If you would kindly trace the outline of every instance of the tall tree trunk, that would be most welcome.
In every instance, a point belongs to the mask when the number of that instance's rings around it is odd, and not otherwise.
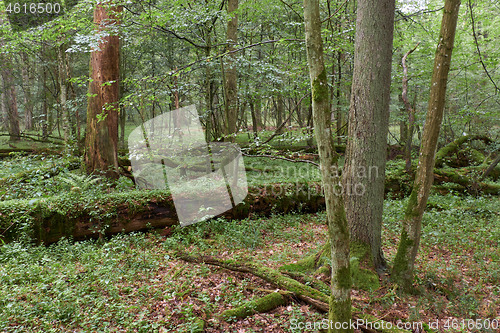
[[[227,65],[225,73],[225,94],[226,102],[225,100],[226,123],[226,135],[230,135],[236,133],[236,128],[238,111],[237,94],[237,75],[235,63],[235,54],[234,53],[227,55]],[[227,10],[228,14],[232,16],[231,20],[228,21],[227,28],[227,40],[228,46],[226,50],[230,52],[234,50],[234,46],[237,42],[237,27],[238,17],[236,13],[238,6],[238,0],[228,0]]]
[[[47,81],[47,70],[46,66],[43,67],[42,80],[43,81],[41,94],[42,96],[42,121],[41,119],[42,125],[42,137],[44,140],[48,139],[48,123],[49,119],[48,114],[49,110],[48,109],[48,101],[47,101],[49,94],[48,96]],[[43,52],[44,46],[42,46],[42,47],[42,57],[45,53]]]
[[[20,133],[19,118],[17,104],[17,99],[15,87],[11,69],[11,63],[7,56],[2,56],[2,74],[4,89],[4,93],[7,112],[8,128],[9,135],[10,137],[9,141],[20,141]]]
[[[111,178],[118,176],[118,160],[117,156],[118,138],[119,62],[119,36],[111,35],[104,38],[99,45],[99,49],[91,51],[90,69],[91,81],[89,85],[89,92],[87,112],[86,143],[85,162],[86,172],[90,174],[96,171],[101,171]],[[118,22],[117,15],[123,9],[110,1],[97,4],[94,10],[94,23],[100,31],[109,29],[105,26]]]
[[[258,136],[257,119],[255,113],[255,104],[253,100],[250,100],[249,104],[250,108],[251,115],[252,121],[252,130],[254,135],[254,139]]]
[[[33,126],[33,104],[34,106],[31,88],[33,85],[33,79],[30,73],[30,63],[28,57],[26,53],[22,53],[21,57],[22,59],[22,69],[23,86],[24,100],[25,118],[24,116],[25,122],[25,130],[31,130]]]
[[[10,141],[16,141],[20,140],[20,133],[19,118],[18,114],[16,92],[12,72],[12,59],[10,54],[0,54],[1,72],[0,74],[3,80],[3,85],[4,107],[6,108],[7,114],[8,131],[10,136]],[[4,26],[4,13],[0,13],[0,26]],[[3,39],[0,35],[0,46],[3,46]]]
[[[403,100],[408,117],[408,135],[406,143],[405,153],[406,165],[406,170],[408,173],[411,172],[411,151],[413,139],[414,132],[415,116],[415,108],[411,104],[408,97],[408,67],[406,63],[408,56],[415,51],[419,44],[417,44],[414,48],[410,50],[403,56],[402,61],[403,71],[402,88],[402,92],[401,99]]]
[[[123,45],[120,39],[120,65],[119,63],[120,69],[119,96],[124,96],[125,92],[125,86],[124,82],[126,77],[126,67],[127,61],[122,47]],[[124,148],[126,147],[125,140],[126,114],[126,108],[125,103],[120,103],[119,110],[119,127],[120,131],[119,136],[119,143],[120,147]]]
[[[381,248],[381,233],[384,191],[385,170],[389,114],[393,29],[395,0],[359,0],[357,11],[354,68],[349,117],[348,140],[344,171],[344,189],[345,207],[352,241],[357,243],[365,249],[371,255],[373,267],[380,272],[384,270],[386,265]]]
[[[0,129],[7,128],[6,120],[7,118],[7,107],[5,101],[5,97],[3,85],[3,79],[2,81],[1,79],[0,86],[2,89],[0,95]]]
[[[64,140],[67,146],[69,144],[69,140],[71,135],[71,124],[69,111],[67,105],[66,106],[68,96],[67,91],[67,80],[68,76],[66,62],[65,44],[63,43],[59,46],[57,55],[58,57],[58,78],[60,89],[60,94],[59,98],[60,108],[62,120]]]
[[[434,68],[431,83],[429,102],[423,134],[416,176],[408,204],[405,213],[400,241],[392,272],[392,279],[406,290],[411,290],[414,273],[414,265],[420,241],[422,218],[433,181],[433,173],[435,161],[435,155],[440,128],[442,121],[445,102],[447,82],[450,65],[459,10],[461,2],[460,0],[446,0],[442,19],[440,37],[435,56]]]
[[[340,179],[331,130],[331,113],[328,99],[329,95],[326,72],[323,57],[323,44],[321,34],[321,22],[319,12],[319,0],[304,0],[304,12],[307,55],[312,94],[312,106],[316,138],[319,151],[320,165],[328,219],[328,229],[331,247],[331,265],[332,269],[331,286],[331,294],[329,312],[329,320],[333,323],[348,323],[351,319],[351,302],[350,297],[351,285],[349,243],[349,235],[340,186]],[[336,329],[335,325],[330,325],[329,332],[353,332],[349,329]]]
[[[280,134],[283,132],[282,128],[279,129],[279,126],[283,123],[284,107],[284,103],[283,98],[281,94],[279,94],[276,99],[276,116],[277,122],[276,126],[278,130],[279,135]]]

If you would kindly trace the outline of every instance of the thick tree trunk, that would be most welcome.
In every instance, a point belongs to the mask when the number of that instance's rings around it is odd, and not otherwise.
[[[237,75],[235,63],[235,54],[233,53],[227,56],[227,64],[225,76],[225,93],[226,101],[225,105],[226,117],[226,135],[236,134],[237,128],[236,129],[238,110],[237,93]],[[227,52],[230,52],[234,50],[234,46],[237,42],[237,27],[238,17],[236,13],[238,6],[238,0],[228,0],[228,6],[227,10],[228,14],[232,16],[231,20],[228,21],[227,30],[227,44],[228,42]]]
[[[109,177],[118,177],[118,160],[117,156],[118,142],[118,122],[119,114],[118,110],[119,90],[119,36],[111,35],[103,38],[98,49],[91,52],[90,69],[91,81],[89,85],[89,92],[87,112],[86,143],[85,164],[87,173],[92,173],[96,171],[102,171]],[[99,30],[106,30],[108,25],[117,23],[116,14],[121,12],[122,7],[114,5],[112,1],[108,1],[96,5],[94,12],[94,23]]]
[[[7,111],[8,126],[8,130],[10,137],[10,141],[20,141],[20,134],[19,117],[18,113],[16,92],[12,74],[10,67],[10,61],[4,56],[2,60],[2,75],[4,87]]]
[[[126,117],[127,117],[125,104],[121,102],[119,112],[119,127],[120,131],[119,136],[119,145],[122,149],[126,147],[125,141],[125,137]],[[125,87],[124,83],[126,76],[126,67],[127,63],[126,58],[124,55],[122,46],[122,41],[120,41],[120,71],[119,94],[119,96],[125,96]]]
[[[6,114],[8,131],[10,136],[10,141],[19,141],[20,130],[15,87],[12,75],[12,60],[10,54],[0,54],[1,70],[0,74],[3,81],[2,93],[3,99],[2,103]],[[0,18],[0,26],[4,26],[4,13],[1,13]],[[3,45],[3,40],[0,35],[0,46]]]
[[[1,74],[3,81],[3,89],[4,105],[6,109],[7,115],[8,130],[10,137],[10,141],[18,141],[20,133],[19,118],[18,114],[16,92],[13,78],[12,73],[12,60],[10,54],[0,54],[1,70]],[[4,24],[3,13],[0,17],[0,26]],[[0,45],[3,45],[3,40],[0,36]]]
[[[329,108],[327,80],[323,57],[323,44],[321,34],[321,22],[319,12],[319,0],[304,0],[304,11],[307,57],[310,76],[312,95],[312,106],[316,138],[319,152],[321,172],[327,211],[329,236],[331,247],[331,265],[332,269],[330,306],[329,311],[329,320],[334,323],[344,323],[351,321],[351,302],[350,298],[351,284],[349,246],[349,235],[340,186],[340,178],[334,148],[330,124],[331,120],[331,113]],[[353,331],[348,329],[336,329],[334,324],[329,328],[329,332],[348,332]]]
[[[420,241],[422,218],[433,181],[436,148],[443,116],[448,75],[450,67],[455,34],[461,0],[446,0],[444,10],[439,41],[435,56],[435,60],[430,92],[429,104],[423,133],[418,165],[414,184],[406,210],[403,222],[401,237],[392,272],[392,279],[400,285],[405,290],[411,290],[414,273],[414,266]]]
[[[381,248],[381,235],[384,189],[385,168],[387,149],[391,72],[394,11],[395,0],[358,0],[354,68],[349,117],[349,136],[346,153],[346,163],[344,169],[344,189],[345,207],[352,241],[358,243],[370,253],[372,258],[374,267],[379,271],[385,270],[385,261]]]

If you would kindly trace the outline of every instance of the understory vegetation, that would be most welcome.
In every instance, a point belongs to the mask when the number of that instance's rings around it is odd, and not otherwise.
[[[275,287],[250,274],[232,272],[218,267],[188,263],[175,257],[178,250],[197,255],[210,255],[242,262],[253,261],[272,268],[295,262],[311,253],[326,240],[325,213],[299,215],[293,214],[228,221],[217,219],[183,228],[176,228],[168,238],[158,232],[138,233],[116,236],[106,240],[90,240],[76,243],[67,238],[49,246],[12,241],[0,248],[0,329],[10,332],[64,332],[83,329],[95,331],[121,331],[126,327],[128,331],[195,332],[200,319],[206,322],[206,332],[252,331],[302,332],[294,327],[293,322],[320,321],[327,317],[298,302],[291,302],[268,313],[259,314],[237,322],[221,320],[218,314],[273,291]],[[373,290],[353,289],[353,307],[395,324],[399,320],[428,323],[439,319],[443,328],[447,320],[498,318],[500,306],[500,255],[498,251],[500,236],[498,197],[477,197],[449,194],[431,196],[424,222],[421,253],[417,265],[417,295],[403,295],[382,279],[380,288]],[[383,239],[387,258],[390,262],[395,254],[404,200],[388,200],[385,204]],[[326,276],[318,276],[324,283],[328,283]],[[451,329],[446,332],[461,332]]]

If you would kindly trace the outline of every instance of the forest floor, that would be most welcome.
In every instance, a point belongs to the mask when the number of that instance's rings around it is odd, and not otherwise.
[[[179,250],[192,254],[201,254],[244,262],[252,261],[274,268],[294,262],[315,251],[326,239],[325,214],[296,214],[260,217],[238,221],[214,220],[176,229],[168,238],[157,232],[120,235],[104,241],[72,242],[66,239],[48,247],[16,242],[0,246],[0,332],[194,332],[200,318],[206,322],[205,332],[315,332],[319,329],[307,329],[306,325],[325,320],[328,316],[296,300],[267,313],[257,314],[238,321],[227,322],[219,318],[222,311],[238,306],[249,300],[264,296],[276,287],[250,274],[235,272],[209,265],[188,263],[175,257],[175,252]],[[415,327],[409,331],[418,332],[418,323],[427,323],[440,332],[497,332],[500,319],[500,214],[498,210],[499,197],[474,197],[450,194],[431,196],[423,224],[422,241],[416,268],[417,295],[403,295],[391,283],[382,280],[378,290],[352,290],[353,305],[359,312],[371,314],[396,326],[399,321]],[[400,223],[405,201],[388,199],[385,203],[383,245],[388,263],[393,261],[399,237]],[[476,330],[478,324],[489,325],[490,329]]]

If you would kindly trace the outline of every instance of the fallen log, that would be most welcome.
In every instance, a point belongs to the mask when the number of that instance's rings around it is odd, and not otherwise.
[[[500,162],[500,152],[498,155],[492,163],[486,169],[483,173],[478,180],[481,181],[482,181],[491,174],[495,179],[495,180],[499,178],[497,177],[500,177],[500,168],[497,167],[497,166]]]
[[[481,192],[485,194],[500,195],[500,185],[487,183],[483,182],[475,182],[474,180],[462,175],[457,171],[460,169],[434,169],[434,176],[437,183],[449,182],[454,183],[460,185],[463,189],[471,194],[477,194],[477,192]]]
[[[179,225],[177,215],[172,197],[167,191],[155,190],[137,190],[124,193],[103,194],[96,198],[92,197],[86,197],[77,193],[68,193],[55,197],[27,200],[13,200],[0,202],[0,239],[7,241],[15,240],[27,236],[38,243],[51,244],[64,237],[80,240],[114,235],[123,232],[142,231],[160,228],[167,228]],[[270,215],[274,213],[288,213],[292,211],[313,212],[319,211],[324,205],[324,201],[319,184],[313,183],[305,184],[277,184],[249,188],[249,194],[242,203],[219,216],[228,219],[239,219],[248,217],[255,214],[264,215]]]
[[[279,271],[254,262],[250,262],[240,263],[234,260],[222,260],[209,256],[191,255],[181,252],[177,252],[176,256],[185,261],[200,264],[208,264],[224,268],[233,271],[247,273],[254,275],[282,289],[292,293],[298,299],[322,312],[328,312],[329,308],[329,296],[307,285],[301,283],[280,273]],[[376,326],[384,328],[379,332],[394,333],[407,333],[410,332],[396,327],[391,324],[373,316],[368,314],[364,314],[355,308],[352,309],[354,314],[353,318],[357,323],[357,319],[363,319],[364,326],[370,323],[381,323]],[[243,314],[246,316],[253,314],[243,310]],[[222,312],[227,319],[228,310]],[[231,315],[237,312],[229,312]],[[280,291],[274,294],[281,294]]]
[[[478,135],[469,135],[467,136],[463,136],[448,144],[442,148],[438,150],[436,154],[435,163],[435,168],[442,168],[445,162],[447,162],[447,157],[454,153],[458,151],[462,145],[468,142],[477,140],[482,141],[486,144],[492,143],[492,140],[487,137]]]
[[[263,297],[247,302],[240,306],[236,308],[223,311],[221,315],[220,315],[223,320],[229,321],[233,319],[241,319],[253,315],[257,313],[264,313],[272,310],[279,306],[283,305],[287,303],[287,298],[280,292],[276,291],[269,294]]]

